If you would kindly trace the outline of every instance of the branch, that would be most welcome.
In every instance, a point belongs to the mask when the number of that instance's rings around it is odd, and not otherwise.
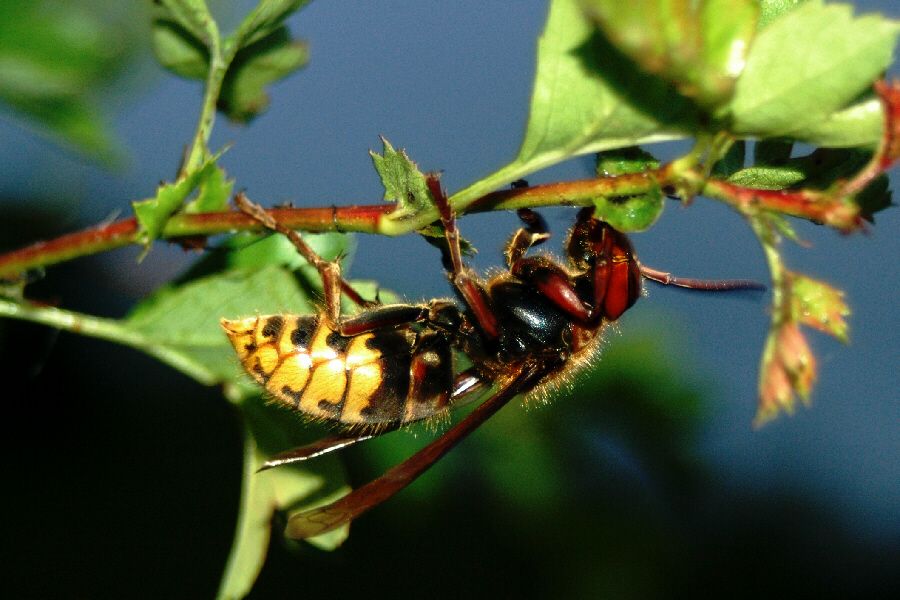
[[[656,187],[682,189],[686,187],[730,204],[743,213],[762,210],[770,210],[825,223],[846,232],[856,228],[860,222],[856,205],[820,192],[801,191],[790,192],[744,188],[719,179],[705,180],[697,169],[676,170],[673,163],[650,171],[633,174],[556,183],[497,191],[486,195],[469,205],[465,213],[545,207],[554,205],[591,206],[598,197],[626,197],[648,192]],[[52,265],[79,257],[138,243],[138,225],[133,217],[41,242],[0,255],[0,278],[12,278],[31,269]],[[280,208],[267,211],[279,222],[292,229],[314,232],[338,231],[383,234],[381,219],[395,209],[394,203],[340,207],[312,208]],[[169,219],[162,233],[163,238],[177,242],[181,238],[202,237],[245,230],[262,230],[259,222],[237,211],[225,211],[194,214],[176,214]]]
[[[589,206],[596,197],[609,195],[620,196],[635,194],[648,190],[661,175],[657,171],[633,175],[565,182],[499,191],[486,195],[471,205],[467,212],[482,212],[554,205]],[[98,226],[32,245],[0,255],[0,278],[12,278],[30,269],[52,265],[72,259],[138,243],[138,225],[133,217]],[[382,234],[381,218],[396,209],[394,204],[317,208],[280,208],[267,211],[279,222],[289,228],[311,232],[339,231]],[[225,211],[194,214],[176,214],[171,217],[162,232],[162,237],[171,241],[181,238],[202,237],[238,231],[263,229],[259,222],[238,211]]]
[[[659,168],[639,173],[517,188],[493,192],[471,203],[459,214],[555,205],[590,206],[599,198],[627,197],[647,193],[656,188],[676,190],[686,196],[701,194],[726,202],[746,216],[753,216],[762,211],[772,211],[828,225],[846,233],[862,227],[860,209],[852,198],[900,158],[900,82],[880,82],[874,86],[884,106],[885,122],[883,138],[870,163],[853,178],[826,190],[778,190],[747,188],[716,178],[708,178],[703,169],[692,161],[675,161]],[[34,244],[0,255],[0,278],[15,278],[30,269],[51,265],[75,258],[138,243],[138,225],[133,217]],[[321,208],[283,208],[267,211],[277,220],[289,228],[314,232],[335,231],[400,235],[413,230],[398,230],[395,222],[389,231],[382,227],[382,219],[396,208],[392,203],[371,205]],[[238,211],[225,211],[194,214],[174,214],[161,232],[163,238],[176,241],[180,238],[201,237],[243,230],[260,230],[260,223]]]

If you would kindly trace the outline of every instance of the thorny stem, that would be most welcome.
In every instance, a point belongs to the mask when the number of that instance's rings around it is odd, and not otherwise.
[[[744,214],[750,216],[762,211],[773,211],[796,217],[805,218],[815,222],[827,225],[844,232],[850,232],[860,227],[862,223],[858,205],[848,199],[836,198],[827,193],[804,190],[796,191],[755,189],[739,186],[723,180],[711,179],[703,185],[702,190],[705,195],[725,201]]]
[[[597,197],[621,197],[645,193],[659,187],[687,196],[698,193],[727,203],[744,215],[751,218],[765,211],[773,211],[829,225],[843,232],[854,231],[862,226],[859,207],[849,199],[895,162],[900,154],[900,83],[879,83],[875,86],[885,108],[884,137],[870,164],[855,177],[830,191],[786,191],[746,188],[718,178],[708,178],[696,156],[690,155],[654,170],[633,174],[557,183],[498,191],[488,194],[468,205],[462,213],[531,208],[553,205],[590,206]],[[15,278],[30,269],[54,264],[75,258],[138,243],[138,225],[133,217],[34,244],[0,255],[0,278]],[[268,211],[276,220],[290,228],[314,232],[334,231],[387,234],[381,222],[395,208],[391,203],[374,205],[318,208],[282,208]],[[175,214],[168,220],[161,237],[171,240],[245,230],[259,230],[262,226],[255,220],[237,211],[195,214]],[[413,230],[398,230],[394,223],[390,230],[392,234],[409,233]]]
[[[802,194],[745,188],[720,180],[709,180],[703,186],[701,177],[693,172],[681,172],[676,179],[667,166],[656,170],[638,174],[558,183],[494,192],[483,197],[468,207],[468,213],[543,207],[553,205],[590,206],[595,198],[634,195],[649,191],[657,185],[667,187],[693,182],[699,186],[701,193],[726,202],[745,214],[762,210],[772,210],[829,224],[843,230],[851,230],[858,224],[853,205],[821,199],[813,200]],[[0,277],[14,276],[27,270],[137,243],[138,225],[133,217],[63,236],[0,255]],[[268,211],[277,221],[290,228],[313,232],[337,231],[346,232],[380,233],[380,221],[395,208],[392,204],[320,208],[287,208]],[[207,236],[242,230],[258,230],[262,228],[259,222],[239,212],[228,211],[196,214],[176,214],[167,223],[162,233],[163,238],[177,241],[181,237]]]
[[[134,218],[127,218],[115,222],[94,227],[35,244],[0,255],[0,278],[15,276],[30,269],[55,264],[76,258],[139,243],[138,236],[138,224]],[[332,208],[276,209],[268,212],[286,226],[311,232],[337,231],[356,232],[374,232],[379,217],[393,210],[393,205],[375,205]],[[207,236],[243,230],[257,230],[263,227],[251,218],[237,211],[192,214],[176,214],[169,219],[162,233],[162,237],[172,240],[197,236]]]
[[[669,187],[691,182],[700,185],[701,192],[730,204],[742,212],[765,210],[773,210],[825,222],[821,212],[835,209],[836,202],[811,202],[804,198],[795,198],[790,194],[744,188],[718,180],[708,180],[704,186],[700,177],[692,171],[680,172],[676,178],[673,170],[667,166],[640,174],[564,182],[498,191],[485,196],[468,206],[468,213],[543,207],[553,205],[590,206],[595,198],[634,195],[649,191],[656,186]],[[61,236],[0,255],[0,277],[11,277],[37,267],[47,266],[79,257],[138,243],[138,227],[134,217]],[[319,208],[285,208],[266,211],[286,227],[312,232],[338,231],[345,232],[380,233],[380,221],[396,207],[391,204]],[[194,214],[176,214],[167,222],[161,237],[171,240],[262,228],[259,222],[237,211]],[[851,221],[827,218],[828,224],[843,225]]]

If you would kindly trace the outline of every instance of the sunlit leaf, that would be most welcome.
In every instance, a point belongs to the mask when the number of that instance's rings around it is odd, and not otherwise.
[[[643,231],[650,227],[658,218],[662,211],[664,203],[664,196],[660,187],[655,184],[650,192],[632,196],[622,197],[601,197],[594,199],[594,217],[607,222],[619,231],[628,232]]]
[[[433,201],[428,190],[424,174],[419,170],[418,165],[409,158],[403,149],[397,151],[386,139],[382,137],[383,153],[379,154],[370,151],[371,158],[385,188],[384,199],[397,204],[397,208],[386,218],[391,221],[403,221],[420,215],[433,207]]]
[[[538,63],[526,134],[517,158],[517,163],[551,164],[560,158],[612,148],[635,145],[648,136],[664,132],[666,125],[692,122],[693,111],[687,102],[656,77],[641,74],[627,58],[597,32],[574,0],[555,0],[551,5],[549,17],[538,46]]]
[[[758,34],[748,55],[746,67],[738,80],[735,95],[730,105],[733,131],[738,134],[768,137],[789,136],[805,140],[812,130],[823,127],[824,123],[861,95],[890,64],[900,24],[875,15],[853,18],[851,6],[843,5],[823,5],[817,1],[809,1],[775,20]]]
[[[854,104],[846,108],[834,112],[814,122],[807,123],[793,131],[792,136],[818,146],[835,148],[859,146],[875,146],[881,138],[884,123],[883,110],[880,102],[876,99],[872,98]]]
[[[517,156],[511,163],[452,196],[450,201],[457,207],[463,207],[487,193],[538,170],[579,155],[681,137],[698,125],[699,113],[695,106],[659,77],[642,72],[595,28],[577,0],[553,0],[547,22],[538,43],[538,61],[525,136]]]
[[[643,0],[628,2],[613,0],[586,0],[582,3],[614,44],[646,71],[660,76],[673,84],[683,95],[694,99],[702,106],[712,109],[731,97],[735,80],[743,68],[750,43],[756,30],[757,4],[750,0],[705,0],[698,2],[683,0]]]
[[[602,151],[597,154],[595,170],[598,176],[605,177],[642,172],[659,167],[660,161],[648,152],[638,147],[627,147],[613,150]]]
[[[850,308],[845,302],[843,292],[825,283],[800,274],[793,274],[791,278],[791,299],[796,319],[802,324],[831,335],[846,343],[848,339],[848,327],[845,317],[850,314]]]
[[[803,4],[806,0],[759,0],[760,12],[758,28],[762,29],[782,15],[787,12],[794,9],[798,6]]]
[[[805,174],[801,167],[794,165],[787,165],[783,166],[773,166],[751,167],[739,170],[727,178],[729,182],[748,188],[777,190],[787,188],[800,183],[805,179]]]
[[[638,193],[632,195],[616,197],[601,197],[594,199],[594,216],[607,222],[620,231],[629,232],[645,230],[654,223],[661,213],[664,205],[664,198],[661,188],[655,185],[650,192]],[[638,147],[628,147],[598,152],[596,160],[596,171],[599,177],[607,177],[638,173],[659,167],[659,161],[649,153]]]

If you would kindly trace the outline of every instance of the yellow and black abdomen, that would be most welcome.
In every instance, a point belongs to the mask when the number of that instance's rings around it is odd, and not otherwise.
[[[417,331],[407,327],[378,330],[346,337],[335,331],[321,316],[273,315],[234,320],[222,320],[222,324],[246,371],[282,403],[309,416],[353,426],[376,427],[411,422],[432,416],[448,409],[453,379],[453,363],[450,345],[444,338],[427,331]]]

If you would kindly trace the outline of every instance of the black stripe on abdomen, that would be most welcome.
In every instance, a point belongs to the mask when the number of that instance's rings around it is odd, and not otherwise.
[[[403,420],[405,402],[409,387],[410,375],[410,358],[411,350],[408,338],[397,331],[380,331],[365,343],[370,349],[380,352],[381,356],[387,358],[381,360],[381,382],[371,397],[369,404],[359,412],[368,423],[397,423]]]

